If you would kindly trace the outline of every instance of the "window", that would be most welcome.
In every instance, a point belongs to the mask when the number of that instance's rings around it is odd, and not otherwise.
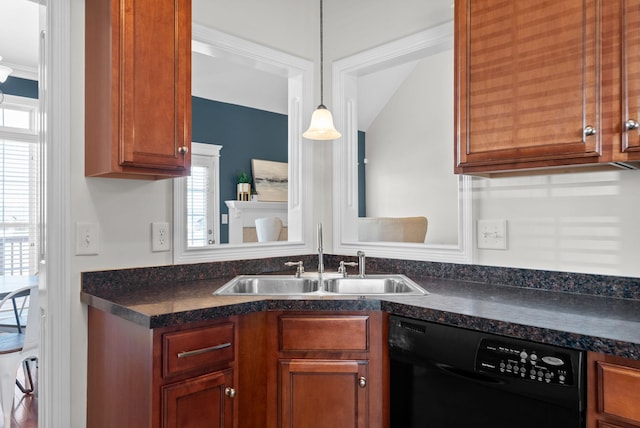
[[[174,257],[190,257],[186,254],[190,250],[206,248],[217,245],[219,241],[220,233],[217,220],[219,216],[219,160],[222,146],[192,142],[192,153],[191,176],[174,179],[174,196],[176,203],[174,203]]]
[[[5,96],[5,101],[0,106],[0,275],[7,276],[33,275],[37,273],[38,260],[40,196],[40,146],[35,125],[37,100]]]
[[[219,232],[216,225],[214,213],[217,199],[216,184],[218,177],[217,171],[219,154],[213,154],[212,151],[218,151],[215,147],[206,154],[200,154],[206,151],[197,144],[197,148],[193,148],[191,171],[191,176],[187,178],[186,191],[187,205],[187,247],[199,247],[216,244],[219,239]]]

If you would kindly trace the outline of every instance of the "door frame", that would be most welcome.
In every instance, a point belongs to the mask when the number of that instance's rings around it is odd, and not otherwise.
[[[44,277],[40,281],[42,309],[40,359],[40,388],[38,412],[38,421],[40,428],[71,427],[71,308],[70,251],[70,190],[71,86],[70,82],[71,66],[71,40],[70,36],[71,18],[71,0],[59,0],[55,1],[41,0],[46,6],[46,33],[44,51],[45,58],[41,60],[41,66],[46,63],[43,86],[43,108],[46,115],[46,126],[43,131],[46,144],[46,183],[45,187],[46,209],[46,236]],[[78,302],[78,295],[72,301]]]

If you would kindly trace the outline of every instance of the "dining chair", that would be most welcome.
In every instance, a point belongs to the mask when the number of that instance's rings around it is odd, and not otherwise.
[[[20,389],[27,393],[32,392],[34,387],[29,366],[30,361],[37,360],[39,356],[40,324],[38,297],[38,285],[30,285],[16,290],[6,295],[0,302],[0,308],[10,301],[13,305],[18,297],[29,297],[29,305],[26,328],[17,328],[15,332],[8,332],[0,333],[0,403],[3,411],[4,427],[9,428],[10,426],[13,403],[15,392],[17,370],[24,362],[25,368],[25,387],[18,383]],[[19,327],[21,322],[17,319]]]

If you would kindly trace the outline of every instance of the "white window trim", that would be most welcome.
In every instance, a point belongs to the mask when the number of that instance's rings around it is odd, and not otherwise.
[[[215,222],[214,232],[215,244],[209,245],[202,247],[188,247],[187,242],[186,223],[187,225],[187,177],[176,178],[173,183],[174,207],[173,232],[174,250],[173,257],[176,264],[193,262],[198,261],[203,251],[218,247],[220,242],[220,229],[219,225],[220,213],[219,173],[220,151],[223,146],[211,144],[192,142],[192,159],[199,157],[204,157],[209,158],[207,162],[211,169],[210,176],[212,177],[213,193],[213,218]]]
[[[193,23],[192,34],[193,50],[206,54],[216,51],[235,54],[255,63],[266,65],[272,69],[283,70],[289,81],[288,136],[289,189],[288,200],[288,241],[278,241],[263,243],[225,244],[217,246],[202,247],[188,252],[178,246],[178,241],[182,239],[176,233],[176,198],[174,193],[174,246],[173,259],[175,264],[186,263],[200,263],[257,258],[294,256],[313,252],[314,232],[311,226],[313,215],[313,196],[312,176],[313,170],[312,145],[307,142],[303,143],[302,134],[303,127],[313,111],[313,62],[212,29]]]
[[[0,131],[2,138],[30,142],[38,142],[38,131],[36,126],[36,122],[38,114],[39,100],[31,98],[18,96],[8,95],[5,94],[4,98],[4,102],[0,104],[0,108],[10,107],[16,110],[30,111],[30,124],[29,129],[25,129],[5,126],[0,125]]]

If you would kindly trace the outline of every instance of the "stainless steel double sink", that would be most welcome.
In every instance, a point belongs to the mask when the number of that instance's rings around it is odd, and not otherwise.
[[[362,277],[354,276],[344,277],[322,276],[310,276],[296,277],[289,275],[242,275],[235,278],[213,293],[216,295],[262,295],[266,296],[285,295],[356,295],[360,296],[373,295],[424,295],[429,293],[404,275],[396,274],[375,274]]]

